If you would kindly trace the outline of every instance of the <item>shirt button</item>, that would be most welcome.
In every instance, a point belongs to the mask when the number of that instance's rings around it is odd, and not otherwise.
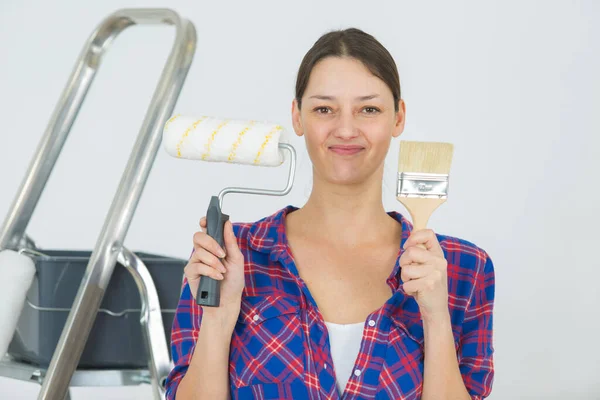
[[[358,377],[361,375],[361,370],[357,369],[354,371],[354,375]]]
[[[369,320],[368,325],[372,327],[375,326],[376,322],[373,320]]]
[[[327,369],[327,364],[324,364],[324,369]]]
[[[258,321],[259,319],[259,315],[254,315],[253,318],[254,321]]]

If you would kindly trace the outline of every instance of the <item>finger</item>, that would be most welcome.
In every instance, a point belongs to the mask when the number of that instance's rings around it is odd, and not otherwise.
[[[407,249],[407,248],[412,246],[423,245],[426,250],[434,252],[438,254],[443,254],[442,250],[436,235],[433,230],[429,229],[423,229],[416,231],[412,231],[408,239],[404,242],[403,248]]]
[[[237,241],[237,239],[233,231],[233,226],[231,221],[226,221],[224,229],[224,240],[225,248],[227,255],[227,260],[233,262],[243,262],[243,255],[240,250]]]
[[[214,238],[211,237],[207,234],[203,232],[196,232],[193,237],[194,247],[197,249],[202,248],[207,250],[216,256],[221,258],[225,257],[225,253],[223,249],[219,245]]]
[[[405,292],[406,293],[412,296],[416,295],[415,294],[433,290],[435,286],[435,282],[433,279],[429,279],[429,277],[422,277],[422,278],[411,280],[403,284],[402,286]]]
[[[408,265],[401,268],[401,278],[403,282],[407,282],[412,280],[421,278],[426,277],[432,274],[435,268],[429,265],[418,265],[414,264],[412,265]]]
[[[417,281],[416,280],[413,280],[409,281],[405,281],[402,285],[402,287],[405,293],[411,296],[415,296],[417,292],[416,287],[417,286],[413,283]]]
[[[205,221],[207,221],[206,217],[202,217],[200,220],[199,224],[202,229],[205,229],[207,226],[207,222]]]
[[[189,263],[184,270],[185,275],[189,281],[199,280],[202,276],[206,276],[218,280],[223,280],[225,276],[212,267],[208,265],[201,263]]]
[[[426,250],[416,246],[412,246],[405,249],[402,254],[400,258],[400,266],[403,267],[414,263],[421,264],[427,263],[427,262],[432,260],[435,256]]]
[[[227,272],[224,266],[221,262],[219,258],[218,258],[213,254],[209,252],[205,249],[197,249],[195,253],[193,258],[193,262],[200,262],[204,264],[208,265],[223,273]]]

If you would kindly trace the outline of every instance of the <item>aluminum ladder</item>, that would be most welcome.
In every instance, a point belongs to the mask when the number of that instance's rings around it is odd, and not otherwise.
[[[116,386],[152,383],[155,398],[164,398],[163,380],[172,365],[164,334],[161,312],[155,287],[146,267],[136,255],[124,247],[123,243],[161,142],[163,126],[171,115],[189,70],[196,48],[196,32],[193,24],[170,9],[122,9],[111,14],[102,21],[88,39],[63,92],[0,231],[0,249],[27,250],[35,246],[25,232],[27,226],[102,59],[113,39],[130,26],[145,24],[161,24],[174,25],[176,30],[174,43],[157,85],[112,203],[86,269],[78,291],[50,364],[47,370],[19,363],[5,356],[0,363],[0,375],[42,383],[38,399],[49,400],[70,399],[69,386]],[[77,366],[117,260],[130,271],[139,289],[142,302],[141,322],[148,356],[148,370],[77,370]]]

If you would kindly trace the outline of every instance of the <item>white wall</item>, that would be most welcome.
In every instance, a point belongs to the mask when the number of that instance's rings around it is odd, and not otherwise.
[[[121,7],[170,7],[194,21],[198,34],[197,54],[175,111],[277,121],[291,130],[290,109],[296,72],[302,57],[319,35],[333,28],[357,26],[373,34],[388,48],[398,61],[408,113],[404,139],[452,141],[455,145],[450,200],[434,216],[430,225],[437,231],[471,240],[489,252],[496,265],[497,283],[495,318],[496,379],[492,399],[600,399],[599,257],[598,253],[600,145],[600,2],[596,1],[357,1],[118,1],[4,1],[0,2],[0,115],[3,121],[0,136],[0,219],[10,204],[85,39],[104,16]],[[90,249],[95,242],[174,36],[170,28],[140,28],[127,31],[116,41],[106,57],[27,232],[44,248]],[[209,197],[226,185],[282,186],[286,169],[260,170],[229,166],[217,167],[171,159],[161,150],[125,242],[131,248],[186,258],[198,219],[204,214]],[[310,165],[301,139],[291,138],[300,155],[298,177],[293,192],[286,198],[230,197],[224,206],[235,221],[258,219],[288,204],[302,205],[310,188]],[[146,399],[150,394],[148,386],[129,388],[74,388],[73,399]],[[36,398],[38,385],[0,378],[0,398]],[[394,198],[398,140],[388,159],[386,206],[405,212]]]

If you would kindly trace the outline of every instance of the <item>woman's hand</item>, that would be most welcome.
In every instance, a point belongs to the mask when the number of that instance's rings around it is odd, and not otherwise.
[[[427,229],[413,231],[404,245],[404,251],[400,259],[401,275],[404,291],[415,298],[419,306],[422,317],[424,321],[439,318],[448,318],[449,314],[448,303],[448,293],[447,262],[434,231]]]
[[[237,318],[240,308],[242,292],[245,284],[244,271],[244,258],[237,244],[237,240],[234,234],[231,222],[227,221],[224,227],[224,241],[225,249],[222,249],[214,239],[204,232],[206,228],[206,219],[204,216],[200,221],[201,231],[195,233],[193,237],[194,251],[184,270],[192,295],[196,297],[200,279],[205,276],[222,281],[220,289],[220,307],[203,307],[203,313],[208,314],[231,314],[231,318]]]

